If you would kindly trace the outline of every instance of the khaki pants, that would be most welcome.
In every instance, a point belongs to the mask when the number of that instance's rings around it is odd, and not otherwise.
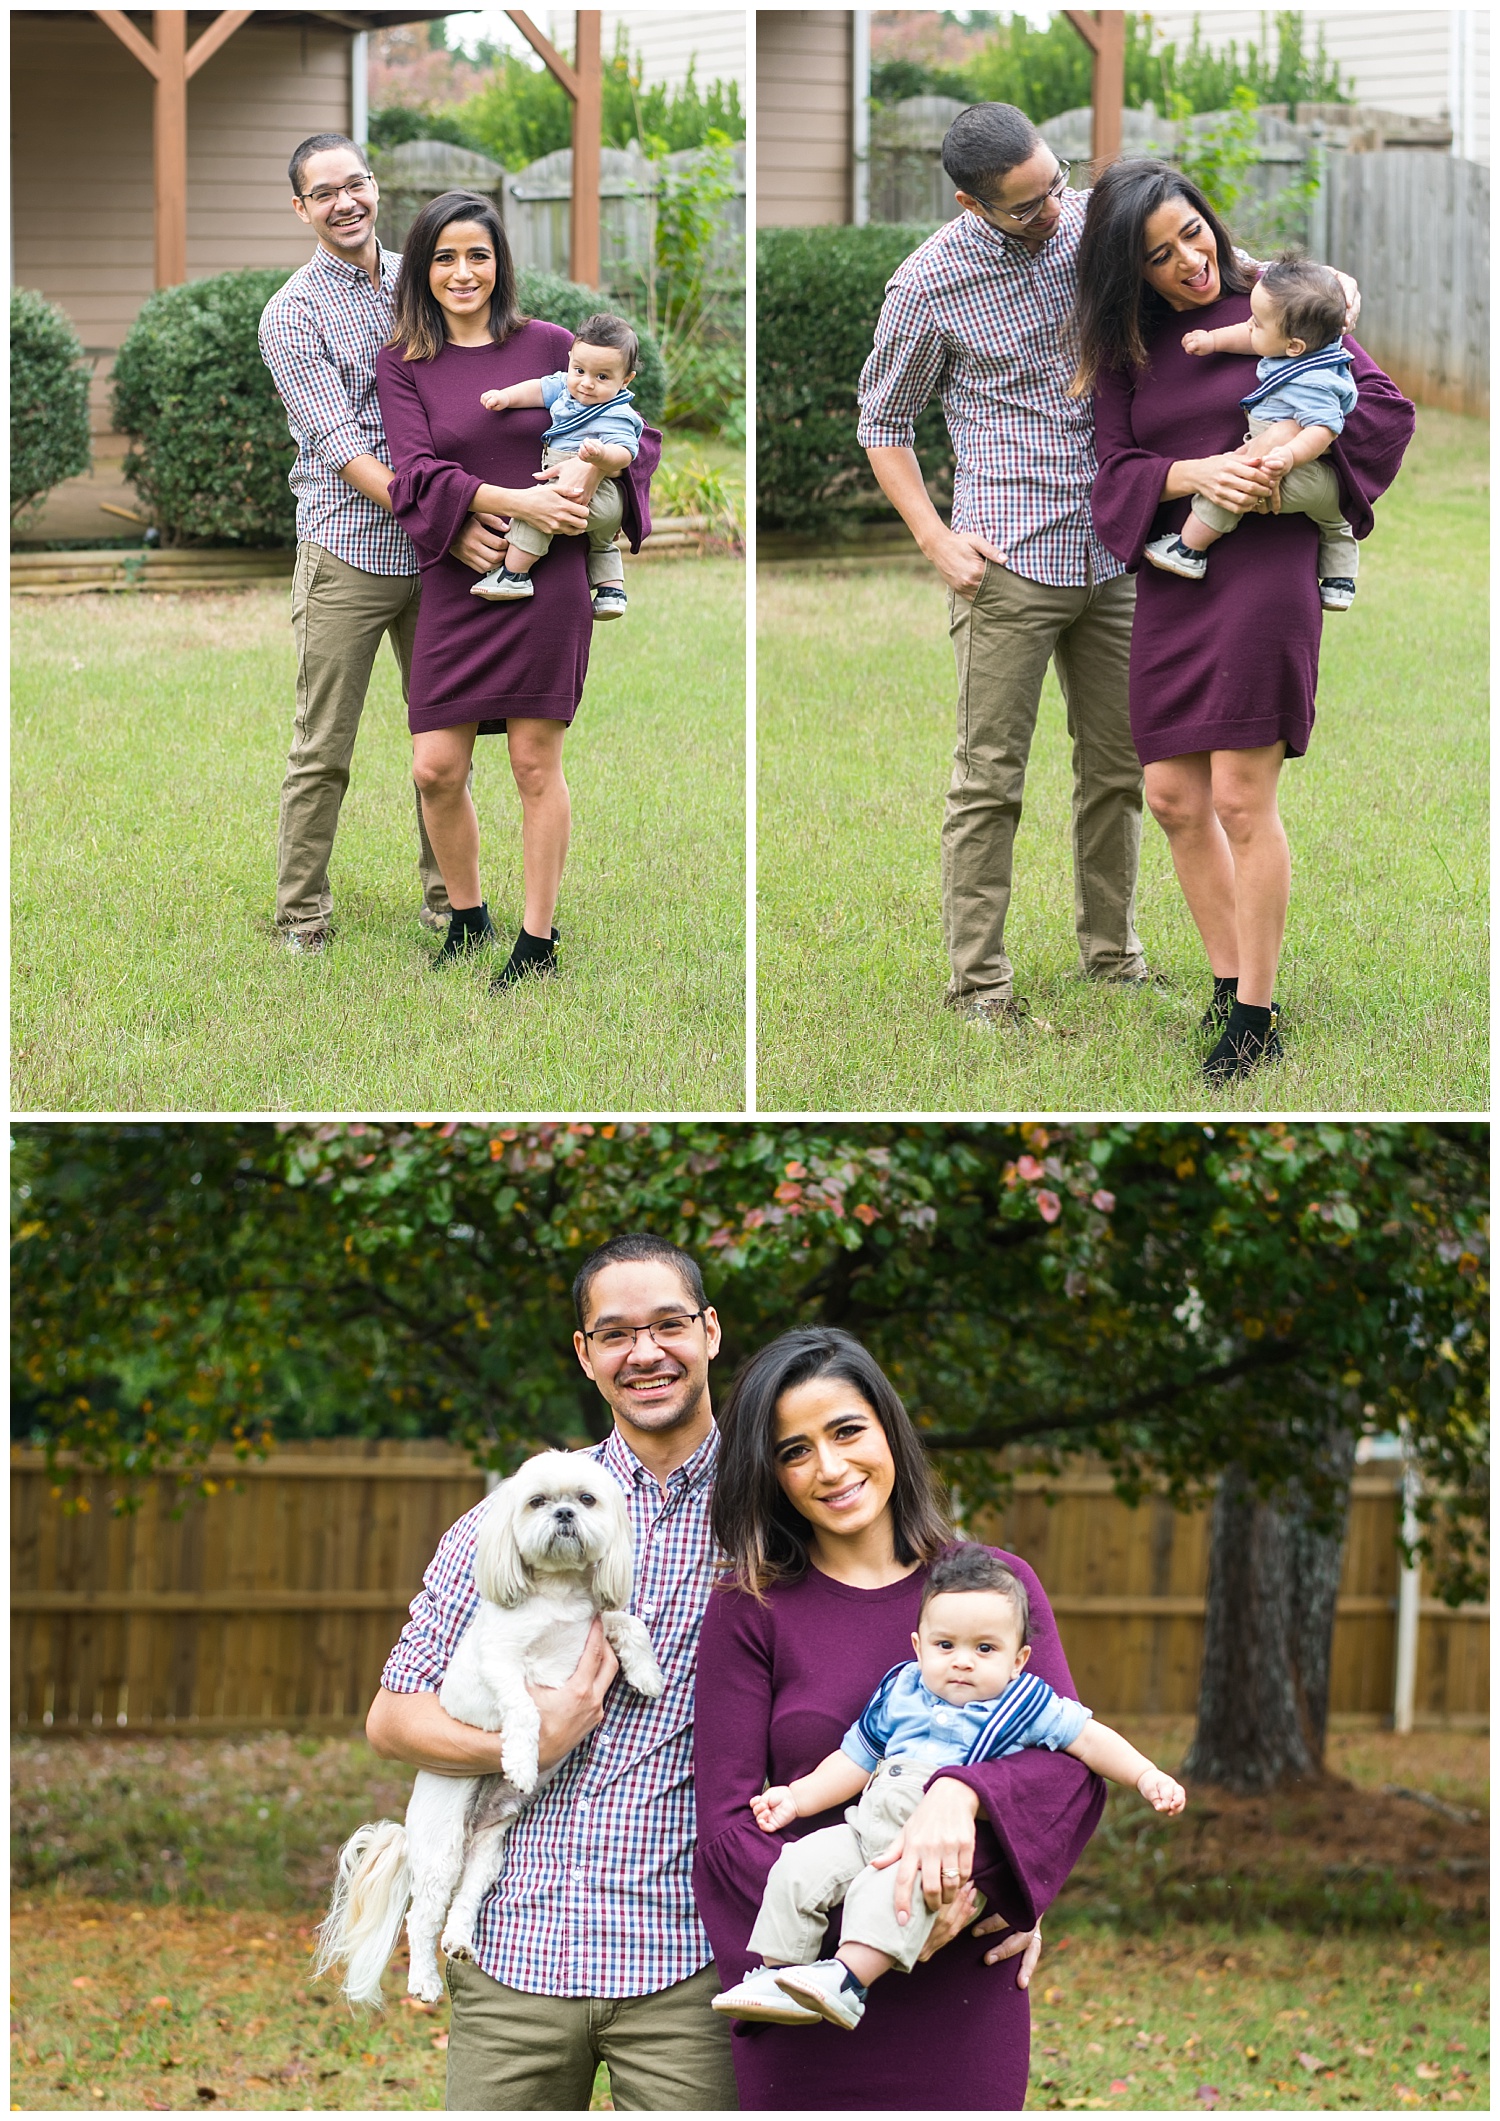
[[[277,926],[284,930],[312,931],[326,926],[332,910],[328,867],[373,664],[382,636],[389,633],[406,698],[419,601],[420,577],[380,575],[352,566],[316,544],[299,546],[292,584],[292,621],[298,661],[296,714],[293,740],[281,793],[278,841]],[[420,798],[414,786],[425,923],[445,927],[451,908],[424,826]]]
[[[1318,572],[1320,578],[1356,579],[1359,567],[1358,545],[1343,511],[1336,472],[1325,458],[1295,467],[1281,482],[1281,513],[1304,513],[1318,524],[1320,532]],[[1194,496],[1190,510],[1208,526],[1225,535],[1238,528],[1243,516],[1201,496]],[[1256,438],[1276,423],[1248,413],[1248,440]]]
[[[1013,845],[1022,810],[1025,775],[1047,662],[1055,662],[1073,745],[1072,831],[1076,932],[1084,973],[1103,980],[1139,977],[1146,969],[1133,918],[1141,832],[1142,770],[1129,733],[1128,663],[1136,584],[1129,576],[1081,587],[1047,588],[990,561],[974,599],[950,595],[950,624],[958,675],[957,742],[942,831],[944,932],[951,968],[947,999],[954,1007],[970,996],[1009,998],[1013,971],[1004,947],[1004,928],[1011,898]]]
[[[932,1766],[913,1762],[896,1762],[879,1768],[855,1805],[847,1808],[844,1825],[820,1830],[786,1845],[769,1875],[748,1948],[769,1962],[803,1965],[820,1957],[829,1909],[842,1902],[841,1940],[864,1944],[887,1954],[898,1969],[911,1971],[937,1919],[916,1887],[907,1924],[897,1922],[894,1904],[896,1865],[879,1871],[869,1868],[871,1859],[889,1846],[919,1803]]]
[[[623,562],[616,540],[622,525],[622,497],[615,479],[602,480],[590,502],[586,535],[588,540],[587,577],[591,589],[606,584],[623,584],[624,576]],[[511,526],[509,540],[525,552],[541,558],[549,552],[553,536],[516,517]],[[543,469],[576,457],[577,450],[546,448],[543,454]]]
[[[502,1985],[469,1961],[449,1959],[446,1971],[452,2007],[445,2102],[448,2111],[552,2110],[587,2111],[598,2063],[608,2064],[615,2110],[734,2111],[738,2105],[726,2019],[710,2007],[720,1987],[712,1965],[663,1992],[628,1998],[559,1997],[531,1994]]]

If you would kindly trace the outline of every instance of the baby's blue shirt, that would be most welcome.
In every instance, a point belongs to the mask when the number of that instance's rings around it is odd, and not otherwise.
[[[964,1764],[1003,1757],[1035,1745],[1061,1751],[1074,1741],[1093,1714],[1076,1701],[1060,1696],[1036,1675],[1023,1671],[996,1697],[955,1706],[932,1693],[922,1681],[919,1664],[912,1661],[889,1672],[863,1713],[841,1742],[841,1751],[871,1774],[883,1760],[910,1759],[935,1766]]]
[[[566,372],[558,372],[539,380],[545,408],[552,414],[552,422],[543,436],[544,447],[573,448],[586,437],[627,449],[633,462],[637,455],[644,426],[642,418],[631,409],[633,395],[627,388],[603,405],[583,405],[570,394]]]
[[[1265,420],[1293,419],[1301,426],[1322,425],[1339,435],[1359,396],[1351,374],[1352,359],[1339,340],[1311,355],[1266,357],[1257,362],[1257,387],[1241,401],[1245,408]]]

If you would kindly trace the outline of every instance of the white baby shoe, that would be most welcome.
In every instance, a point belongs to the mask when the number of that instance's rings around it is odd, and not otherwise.
[[[779,1969],[776,1974],[777,1984],[790,1997],[810,2006],[827,2022],[847,2030],[855,2030],[865,2012],[864,1992],[851,1985],[846,1985],[846,1968],[839,1960],[830,1960],[799,1967]]]
[[[735,1986],[712,1998],[712,2008],[729,2016],[750,2021],[792,2025],[808,2025],[820,2022],[821,2012],[796,2002],[777,1985],[776,1976],[778,1969],[762,1967],[748,1970],[743,1980]]]

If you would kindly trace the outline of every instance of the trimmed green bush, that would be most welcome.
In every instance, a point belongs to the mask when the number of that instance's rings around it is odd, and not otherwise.
[[[11,297],[11,441],[10,494],[12,520],[39,504],[60,481],[86,473],[91,467],[87,372],[79,366],[85,352],[67,315],[38,292],[16,288]]]
[[[295,456],[284,409],[258,350],[257,331],[261,312],[272,294],[291,276],[285,269],[236,271],[158,291],[142,307],[117,357],[113,379],[115,424],[134,441],[123,466],[169,546],[207,542],[265,548],[295,543],[295,506],[287,478]]]
[[[823,534],[863,517],[889,514],[856,438],[858,377],[870,352],[887,282],[899,264],[931,233],[930,229],[876,224],[760,230],[757,235],[757,518],[762,527]],[[940,407],[935,399],[918,421],[916,448],[930,490],[945,496],[951,488],[953,453]]]
[[[521,308],[528,316],[575,330],[591,315],[610,309],[610,300],[599,292],[540,269],[522,268],[516,277]],[[667,397],[667,376],[661,352],[654,335],[632,317],[640,342],[639,370],[633,387],[634,409],[651,425],[661,424]]]

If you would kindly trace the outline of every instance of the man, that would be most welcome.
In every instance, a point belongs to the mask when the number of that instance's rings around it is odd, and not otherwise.
[[[598,2062],[607,2061],[619,2108],[731,2110],[736,2104],[727,2022],[708,2006],[719,1987],[692,1894],[691,1714],[696,1645],[713,1569],[709,1511],[717,1443],[707,1370],[720,1345],[720,1329],[692,1257],[653,1235],[623,1235],[587,1259],[575,1282],[576,1356],[613,1413],[612,1433],[593,1454],[624,1490],[635,1540],[634,1610],[647,1625],[668,1686],[655,1704],[611,1683],[618,1668],[597,1624],[573,1679],[560,1689],[534,1689],[542,1714],[541,1765],[564,1765],[506,1837],[504,1868],[475,1925],[476,1962],[450,1961],[451,2022],[446,2103],[450,2110],[586,2109]],[[499,1738],[448,1718],[435,1694],[454,1648],[478,1601],[471,1572],[482,1504],[445,1534],[370,1712],[367,1732],[377,1753],[441,1772],[498,1772]]]
[[[1070,368],[1063,331],[1072,306],[1086,194],[1066,190],[1067,171],[1019,109],[986,103],[960,114],[946,134],[941,155],[962,212],[903,262],[889,285],[871,356],[860,379],[860,437],[880,485],[950,589],[950,623],[959,674],[958,737],[942,832],[944,935],[952,971],[946,999],[977,1027],[1024,1019],[1003,941],[1027,760],[1048,659],[1054,660],[1066,703],[1074,760],[1072,815],[1076,936],[1086,976],[1144,986],[1149,979],[1134,921],[1143,783],[1128,724],[1128,659],[1135,584],[1095,535],[1088,505],[1095,464],[1089,403],[1067,397]],[[935,390],[940,394],[958,460],[952,528],[945,527],[928,496],[913,445],[917,417]]]
[[[321,952],[331,937],[328,866],[370,674],[382,635],[389,634],[406,694],[420,589],[415,552],[389,509],[390,471],[375,384],[375,356],[391,335],[393,289],[401,258],[381,246],[375,233],[379,192],[361,151],[342,135],[323,132],[300,143],[289,163],[293,210],[318,239],[313,256],[268,302],[260,324],[259,345],[282,398],[298,453],[289,479],[297,498],[298,548],[291,603],[298,667],[294,736],[281,796],[276,921],[288,948],[301,953]],[[415,791],[425,927],[446,931],[450,909]],[[488,571],[505,549],[494,519],[471,518],[452,552],[479,573]]]

